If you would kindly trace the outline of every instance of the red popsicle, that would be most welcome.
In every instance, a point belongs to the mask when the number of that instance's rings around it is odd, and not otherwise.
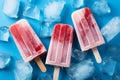
[[[53,33],[50,44],[47,57],[46,62],[46,64],[48,64],[56,66],[54,71],[54,75],[53,80],[58,80],[59,68],[60,67],[69,67],[70,65],[71,54],[72,48],[73,33],[73,29],[70,25],[64,24],[56,24],[54,28]]]
[[[78,40],[80,44],[82,51],[86,51],[87,50],[92,49],[95,57],[98,63],[100,63],[102,60],[100,56],[96,47],[101,45],[105,43],[102,35],[96,22],[89,8],[84,8],[79,10],[78,10],[72,13],[72,18],[75,28],[77,34]]]
[[[44,73],[46,70],[46,69],[41,60],[39,57],[41,55],[45,53],[46,51],[45,47],[44,46],[38,37],[29,24],[26,20],[22,19],[23,20],[20,20],[12,25],[11,24],[10,31],[17,46],[20,52],[22,57],[23,57],[24,61],[27,62],[32,60],[35,59],[35,60],[40,68],[41,68],[41,69]]]

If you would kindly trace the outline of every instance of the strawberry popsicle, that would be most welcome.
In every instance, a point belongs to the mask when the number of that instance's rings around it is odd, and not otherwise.
[[[89,8],[84,8],[79,10],[78,10],[72,13],[72,17],[73,23],[75,27],[76,32],[78,39],[79,42],[81,47],[81,50],[84,51],[91,49],[92,49],[97,62],[100,63],[101,63],[102,60],[96,47],[101,45],[105,43],[102,35],[96,22],[94,18],[92,13],[91,12]]]
[[[12,25],[11,24],[10,31],[17,46],[19,50],[24,61],[27,62],[32,60],[35,59],[35,60],[42,71],[43,73],[44,71],[45,73],[46,69],[44,65],[39,57],[39,55],[41,55],[46,52],[46,50],[44,46],[38,37],[29,24],[26,20],[22,19],[23,20],[20,20]]]
[[[73,33],[73,29],[70,25],[64,24],[56,24],[54,28],[53,33],[50,44],[47,57],[46,60],[46,64],[52,65],[56,66],[54,71],[54,75],[53,80],[58,80],[59,71],[59,67],[69,67],[70,65],[71,53],[72,47]]]

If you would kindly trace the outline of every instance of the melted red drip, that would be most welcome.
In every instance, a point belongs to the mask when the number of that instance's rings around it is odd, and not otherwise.
[[[91,13],[91,12],[89,8],[85,8],[85,13],[84,14],[85,18],[88,18]]]
[[[52,38],[55,40],[58,40],[59,36],[60,28],[60,24],[55,25],[55,28],[54,29]]]
[[[86,33],[88,32],[85,32],[84,28],[83,30],[83,26],[81,22],[82,22],[82,19],[79,23],[79,27],[80,27],[79,31],[83,42],[85,47],[86,46],[89,44],[87,40]]]
[[[64,43],[64,37],[66,33],[67,28],[66,25],[61,25],[60,35],[58,36],[60,36],[59,41],[63,43]]]
[[[39,46],[34,49],[37,51],[37,52],[42,49],[43,45],[41,43]]]
[[[95,22],[93,22],[92,18],[93,18],[94,20],[94,18],[90,10],[91,9],[86,8],[85,11],[85,17],[88,23],[89,27],[92,27],[90,29],[95,40],[95,42],[99,41],[99,40],[95,27],[96,27]],[[91,19],[91,15],[92,17]]]
[[[81,30],[81,36],[83,37],[87,36],[86,35],[83,28],[81,23],[79,23],[79,26]]]
[[[70,41],[72,43],[73,30],[69,25],[66,25],[67,29],[66,33],[67,33],[65,37],[65,41]]]

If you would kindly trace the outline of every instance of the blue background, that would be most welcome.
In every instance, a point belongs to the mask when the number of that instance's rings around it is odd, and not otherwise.
[[[0,52],[7,53],[9,53],[10,54],[12,58],[12,62],[10,63],[9,67],[5,68],[7,69],[0,70],[0,80],[14,80],[14,72],[13,74],[14,63],[15,59],[22,59],[16,46],[13,40],[11,34],[8,42],[4,42],[0,41]],[[103,16],[98,16],[94,14],[96,20],[100,28],[101,28],[112,18],[118,16],[120,16],[120,8],[119,10],[120,4],[120,0],[107,0],[110,5],[111,9],[111,13]],[[4,0],[0,0],[0,26],[8,26],[8,27],[15,22],[20,19],[24,18],[26,17],[22,17],[23,10],[26,2],[28,0],[21,0],[20,5],[19,18],[17,19],[10,18],[5,15],[2,11],[3,4]],[[37,77],[46,75],[47,74],[51,74],[52,76],[53,72],[53,66],[48,66],[47,64],[47,71],[46,73],[42,73],[39,69],[34,61],[32,61],[31,64],[33,68],[33,73],[32,80],[36,80],[37,78]],[[67,13],[65,13],[64,18],[62,21],[62,23],[71,24],[73,26],[71,18],[71,12],[75,11],[73,10],[76,10],[71,8],[70,1],[68,0],[66,0],[67,4],[65,6],[66,9],[65,9]],[[104,55],[105,57],[105,46],[107,46],[107,44],[111,44],[118,45],[120,46],[120,35],[117,35],[113,40],[108,43],[106,41],[106,44],[99,47],[99,50],[103,59]],[[39,37],[40,24],[40,21],[35,20],[27,18],[26,18],[29,22]],[[46,3],[47,4],[49,1],[53,1],[51,0],[38,0],[37,5],[42,9]],[[61,69],[60,76],[60,80],[67,80],[67,75],[66,77],[65,70],[63,69]],[[43,38],[43,39],[41,38],[42,41],[46,48],[48,49],[49,43],[50,42],[50,38]],[[78,42],[76,36],[76,34],[74,37],[73,48],[79,48]],[[90,7],[91,3],[92,4],[94,0],[87,0],[86,5],[86,6]],[[89,55],[89,57],[93,60],[97,67],[98,66],[99,66],[95,61],[93,56],[91,52]],[[42,59],[45,63],[45,59],[46,55],[44,55],[43,57],[42,55]]]

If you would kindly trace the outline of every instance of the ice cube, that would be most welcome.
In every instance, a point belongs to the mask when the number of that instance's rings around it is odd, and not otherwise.
[[[77,64],[71,65],[70,68],[67,69],[67,73],[69,77],[70,76],[71,79],[74,80],[83,80],[91,76],[94,72],[94,65],[92,61],[90,60],[92,59],[87,59],[89,60],[85,60]]]
[[[110,58],[105,58],[104,60],[103,58],[102,69],[101,68],[102,72],[108,74],[110,76],[112,76],[114,74],[116,66],[116,61],[115,61]]]
[[[107,42],[111,41],[120,31],[120,18],[119,17],[115,17],[109,21],[101,30],[102,33],[105,38],[106,38]],[[98,12],[99,12],[99,11],[98,10]]]
[[[10,55],[5,53],[0,53],[0,69],[3,69],[4,68],[10,63],[11,59]]]
[[[44,20],[46,21],[59,22],[61,21],[61,14],[65,4],[65,1],[52,1],[54,2],[49,2],[47,6],[46,4],[43,14],[44,12],[44,17],[45,19]]]
[[[40,35],[38,35],[42,38],[49,37],[52,35],[53,28],[55,23],[49,22],[42,22],[40,25]]]
[[[36,0],[27,0],[29,4],[33,4],[33,5],[38,1]]]
[[[113,55],[120,52],[120,46],[116,45],[107,45],[106,48],[106,52],[110,54],[114,54]],[[117,55],[116,56],[117,58]],[[111,57],[112,57],[112,56],[111,55]]]
[[[107,0],[96,0],[92,5],[91,10],[92,8],[93,13],[97,14],[98,15],[102,15],[107,14],[111,12],[111,10],[108,4]]]
[[[4,26],[0,26],[0,40],[3,41],[8,41],[10,35],[9,34],[9,27]]]
[[[21,60],[17,60],[16,62],[15,60],[15,67],[14,72],[15,76],[15,80],[31,80],[32,76],[32,73],[33,69],[31,65],[29,64],[31,63],[25,63],[25,62]]]
[[[73,8],[80,8],[84,6],[85,4],[85,0],[71,0],[71,4]]]
[[[101,77],[99,75],[95,73],[96,74],[92,75],[93,76],[89,79],[92,80],[101,80]]]
[[[79,62],[84,60],[86,58],[87,54],[86,53],[81,51],[78,49],[73,49],[72,57]]]
[[[44,75],[46,76],[41,76],[36,80],[52,80],[52,76],[50,75]]]
[[[17,15],[19,10],[20,2],[19,0],[4,0],[3,12],[8,16],[13,18],[17,18],[18,16]],[[9,3],[9,1],[10,1],[10,2]]]
[[[36,7],[38,6],[30,5],[26,5],[26,7],[23,13],[23,16],[34,19],[39,20],[40,20],[40,8]]]
[[[120,80],[120,72],[116,72],[115,75],[114,75],[112,80]]]
[[[102,73],[101,76],[101,80],[112,80],[112,76],[107,75],[107,74]]]
[[[120,61],[120,53],[119,55],[120,51],[120,46],[116,45],[107,45],[106,48],[106,53],[108,54],[105,54],[111,57],[111,58],[115,60]]]
[[[111,80],[120,80],[120,62],[118,60],[116,70],[113,76],[112,77],[113,79]]]

